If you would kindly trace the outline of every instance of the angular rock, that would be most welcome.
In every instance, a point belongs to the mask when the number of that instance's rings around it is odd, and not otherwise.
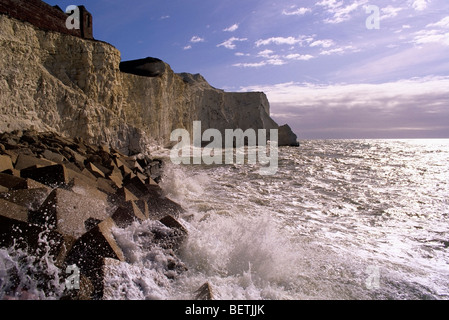
[[[11,159],[11,157],[4,155],[0,155],[0,172],[2,172],[6,170],[10,170],[14,169]]]
[[[101,191],[106,193],[107,194],[113,194],[116,192],[115,183],[109,179],[99,178],[97,180],[97,188]]]
[[[63,163],[65,159],[66,160],[64,156],[58,153],[52,152],[48,150],[45,150],[42,155],[44,156],[44,158],[50,161],[58,163]]]
[[[36,166],[41,167],[54,165],[55,163],[49,160],[37,158],[35,157],[23,154],[19,154],[15,165],[15,169],[17,170],[21,170]]]
[[[117,188],[121,188],[123,185],[123,176],[121,172],[118,168],[114,166],[113,170],[111,172],[108,177],[116,186]]]
[[[28,222],[28,217],[29,209],[24,206],[11,202],[2,198],[0,198],[0,215],[1,215],[8,218],[13,219],[24,222]]]
[[[50,194],[40,208],[36,211],[30,212],[29,221],[56,230],[62,234],[71,236],[77,238],[86,232],[85,221],[90,218],[93,218],[102,220],[108,217],[106,204],[89,197],[85,197],[69,191],[61,189],[55,189]]]
[[[124,183],[123,181],[123,186],[125,187],[135,195],[139,198],[145,197],[148,193],[148,190],[145,184],[139,177],[135,176],[135,177],[129,179],[125,179]]]
[[[210,286],[209,282],[206,282],[197,290],[194,292],[196,293],[195,300],[214,300],[214,297],[211,285]]]
[[[70,181],[68,189],[77,194],[94,199],[96,199],[106,204],[108,200],[108,195],[97,188],[97,183],[94,181],[93,183],[89,183],[89,181],[81,178],[77,176]]]
[[[299,146],[299,142],[297,140],[297,136],[292,130],[289,125],[285,124],[287,125],[280,126],[278,130],[278,146],[292,146],[297,147]]]
[[[27,187],[27,180],[22,178],[11,175],[10,174],[0,173],[0,185],[7,188],[11,190],[24,189],[28,188]]]
[[[100,299],[103,295],[103,272],[104,258],[109,258],[121,261],[125,261],[124,254],[116,242],[112,232],[113,229],[117,227],[112,218],[107,218],[77,240],[73,247],[70,251],[66,260],[66,265],[76,265],[80,270],[82,274],[89,278],[94,288],[93,293],[93,298]]]
[[[117,226],[121,228],[125,228],[131,224],[136,221],[140,221],[141,222],[147,219],[147,217],[141,210],[138,205],[136,201],[128,201],[119,206],[111,217],[117,225]]]
[[[105,178],[105,176],[104,172],[101,171],[97,166],[90,162],[90,163],[87,164],[86,167],[96,178]]]
[[[38,167],[33,167],[21,170],[21,176],[24,178],[28,178],[32,179],[49,186],[54,187],[65,186],[69,184],[70,178],[66,169],[64,165],[59,164],[55,165],[37,168]]]
[[[33,225],[21,220],[14,219],[0,215],[0,247],[8,248],[13,246],[17,249],[26,250],[34,254],[40,255],[47,254],[47,253],[53,256],[57,256],[60,250],[62,242],[62,237],[59,233],[50,231],[39,226]]]
[[[162,247],[175,250],[179,248],[188,235],[188,231],[175,219],[171,216],[166,216],[158,221],[162,222],[161,223],[172,230],[172,234],[167,238],[163,240]]]
[[[18,205],[24,207],[29,210],[37,210],[42,204],[48,196],[51,191],[47,188],[38,188],[36,189],[31,189],[13,190],[4,193],[0,193],[0,198],[8,201]]]
[[[170,215],[174,217],[178,217],[184,210],[179,204],[161,195],[161,191],[159,186],[147,185],[148,193],[145,198],[148,204],[150,218],[155,219],[159,219],[166,216],[166,215]]]

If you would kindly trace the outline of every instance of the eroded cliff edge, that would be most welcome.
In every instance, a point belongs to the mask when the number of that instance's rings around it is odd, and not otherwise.
[[[201,75],[177,74],[166,63],[164,72],[153,77],[148,77],[120,72],[121,54],[113,45],[99,41],[82,39],[74,36],[39,29],[31,24],[0,14],[0,132],[30,129],[41,131],[53,131],[68,137],[80,137],[91,143],[107,143],[125,153],[145,152],[149,146],[170,146],[170,132],[181,127],[191,132],[193,121],[201,121],[203,128],[228,129],[274,129],[281,128],[269,117],[269,103],[265,94],[260,92],[248,93],[230,93],[211,87]],[[290,145],[297,138],[288,133],[286,141],[279,141],[279,145]]]

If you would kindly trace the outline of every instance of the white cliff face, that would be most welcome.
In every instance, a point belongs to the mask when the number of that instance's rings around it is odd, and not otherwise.
[[[40,131],[53,131],[71,137],[80,137],[92,143],[109,143],[122,151],[131,153],[143,151],[149,144],[170,145],[169,135],[174,129],[183,128],[191,131],[193,121],[201,121],[203,129],[214,128],[220,130],[241,128],[266,129],[279,128],[269,116],[269,103],[264,93],[229,93],[213,88],[199,75],[175,74],[167,64],[165,74],[155,77],[145,77],[119,72],[120,52],[107,43],[82,39],[53,32],[47,32],[0,14],[0,132],[31,128]]]

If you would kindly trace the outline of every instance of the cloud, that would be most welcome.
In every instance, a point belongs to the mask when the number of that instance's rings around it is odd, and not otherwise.
[[[396,8],[390,5],[386,7],[381,9],[382,14],[381,16],[381,20],[395,17],[399,14],[397,13],[403,10],[403,8]]]
[[[329,39],[324,39],[326,40],[318,40],[311,43],[310,46],[311,47],[321,46],[323,48],[327,48],[333,46],[335,44],[333,40]]]
[[[272,37],[267,39],[263,39],[257,40],[255,44],[256,44],[257,47],[269,45],[270,44],[283,45],[287,44],[288,45],[294,45],[299,43],[303,43],[305,39],[304,38],[306,37],[302,36],[297,38],[291,36],[289,37]]]
[[[446,16],[446,17],[435,23],[429,24],[425,27],[430,27],[445,28],[449,28],[449,16]]]
[[[239,27],[239,24],[235,24],[227,28],[223,29],[223,31],[228,32],[232,32],[236,31]]]
[[[283,10],[282,14],[284,15],[291,16],[295,15],[296,16],[301,16],[312,11],[310,8],[306,8],[302,7],[295,10],[291,11]],[[297,8],[294,6],[290,8],[293,9]]]
[[[413,0],[412,3],[412,7],[417,11],[421,11],[425,10],[430,2],[430,0]]]
[[[307,54],[304,55],[300,54],[290,54],[285,56],[286,59],[293,60],[306,61],[310,60],[314,58],[314,56]]]
[[[236,48],[236,45],[233,43],[237,41],[239,41],[240,42],[249,40],[247,38],[243,38],[231,37],[231,38],[217,45],[217,47],[221,47],[222,46],[228,49],[232,50]]]
[[[250,56],[252,55],[248,53],[236,52],[235,55],[238,56]]]
[[[428,24],[425,29],[419,31],[414,34],[414,38],[412,42],[416,45],[422,45],[426,44],[435,43],[447,46],[449,46],[449,29],[449,16],[448,16],[435,23]]]
[[[266,61],[260,61],[262,62],[252,63],[239,63],[232,65],[235,67],[252,68],[256,68],[261,67],[267,65]]]
[[[361,50],[357,49],[353,46],[349,45],[350,46],[343,46],[327,50],[322,50],[320,53],[320,55],[326,55],[339,54],[343,54],[349,51],[353,52],[357,52]]]
[[[323,0],[316,3],[316,6],[322,6],[328,13],[332,15],[332,18],[328,18],[324,20],[325,23],[336,24],[344,22],[349,20],[352,18],[352,14],[359,9],[359,7],[367,3],[369,0],[357,0],[350,4],[345,6],[343,1],[331,0]]]
[[[272,115],[279,123],[289,123],[295,131],[306,137],[336,138],[387,137],[396,137],[435,136],[444,135],[449,138],[449,110],[447,106],[449,102],[449,77],[424,77],[377,84],[345,84],[325,85],[291,82],[269,85],[242,87],[241,92],[254,91],[262,91],[266,93],[271,105]]]
[[[188,50],[192,49],[192,46],[190,45],[186,45],[188,46],[183,47],[183,50]]]
[[[171,17],[168,15],[164,15],[166,16],[162,16],[158,19],[163,20],[168,19]]]
[[[437,30],[433,29],[434,30],[422,30],[415,33],[413,41],[416,45],[420,45],[434,43],[441,44],[447,46],[449,46],[449,32],[445,32],[441,30]]]
[[[205,39],[198,36],[193,36],[190,40],[191,43],[195,43],[204,42],[205,40]]]

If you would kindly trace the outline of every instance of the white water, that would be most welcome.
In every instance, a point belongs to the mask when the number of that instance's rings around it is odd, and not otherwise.
[[[111,299],[193,299],[196,291],[204,282],[209,281],[216,299],[449,299],[449,293],[449,183],[449,140],[399,141],[363,140],[342,140],[338,141],[303,141],[301,148],[280,148],[279,172],[273,176],[260,176],[256,165],[221,165],[217,166],[195,165],[175,166],[167,162],[162,186],[167,196],[181,204],[188,211],[180,220],[189,231],[189,237],[176,255],[171,251],[155,245],[152,236],[154,230],[164,233],[171,231],[156,222],[148,221],[114,233],[129,262],[116,266],[107,281],[114,290]],[[189,270],[178,273],[184,266]]]

